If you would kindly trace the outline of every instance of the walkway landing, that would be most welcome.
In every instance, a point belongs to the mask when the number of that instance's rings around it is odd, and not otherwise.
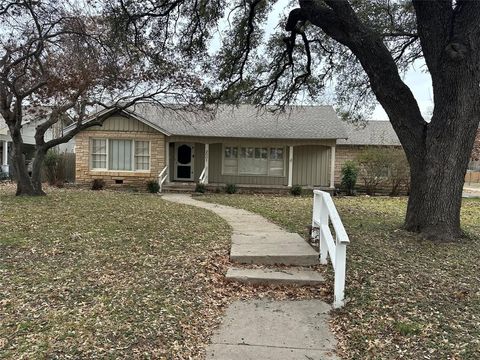
[[[307,359],[321,360],[335,360],[339,358],[335,355],[336,341],[328,326],[328,313],[330,306],[320,300],[288,301],[253,300],[244,302],[238,301],[229,306],[222,324],[213,337],[212,343],[207,349],[207,360],[288,360]]]

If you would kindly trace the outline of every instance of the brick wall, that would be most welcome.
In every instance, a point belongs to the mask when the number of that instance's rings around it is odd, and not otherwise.
[[[360,153],[368,147],[366,146],[342,145],[337,145],[336,149],[335,166],[335,185],[337,188],[341,188],[341,170],[343,165],[346,161],[350,161],[355,160]],[[377,190],[378,194],[388,194],[391,190],[391,183],[385,182],[378,185]],[[364,181],[358,176],[357,182],[356,189],[361,192],[365,191]],[[407,190],[403,185],[401,189],[403,195]],[[401,147],[395,147],[399,149]]]
[[[94,179],[103,179],[107,186],[132,186],[144,189],[148,181],[157,179],[158,175],[165,166],[165,136],[160,133],[130,132],[110,131],[85,131],[78,134],[75,138],[76,167],[75,170],[75,180],[77,184],[82,185],[90,186]],[[103,170],[99,171],[90,169],[90,138],[130,139],[135,140],[151,141],[150,166],[150,171],[107,171]],[[117,180],[123,180],[123,184],[119,185],[114,182]]]
[[[346,161],[355,160],[357,156],[361,153],[361,151],[365,149],[365,146],[357,146],[341,145],[337,145],[335,155],[335,186],[340,187],[341,181],[341,170],[343,166]]]

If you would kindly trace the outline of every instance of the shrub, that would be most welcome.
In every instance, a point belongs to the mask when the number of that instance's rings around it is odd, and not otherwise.
[[[341,172],[342,176],[341,181],[342,188],[345,189],[347,195],[351,196],[354,195],[354,189],[357,181],[358,173],[358,168],[357,164],[353,161],[346,161],[342,167]]]
[[[396,148],[368,148],[359,155],[357,159],[360,166],[359,174],[364,181],[367,194],[371,195],[375,195],[378,185],[382,184],[386,185],[390,185],[390,196],[397,196],[403,187],[408,192],[410,176],[409,164],[403,150]]]
[[[225,190],[227,194],[234,194],[238,191],[237,186],[236,184],[227,184]]]
[[[91,190],[103,190],[105,186],[105,181],[102,179],[94,179],[92,183]]]
[[[383,148],[367,148],[358,155],[357,160],[360,166],[359,173],[364,182],[366,191],[368,195],[375,195],[378,186],[383,182],[387,181],[390,161],[387,150]]]
[[[303,189],[300,185],[293,185],[290,191],[291,195],[295,196],[299,196],[302,195]]]
[[[0,181],[7,180],[9,180],[10,179],[9,174],[8,174],[4,172],[0,171]]]
[[[66,162],[65,155],[59,154],[53,150],[49,150],[46,155],[43,163],[44,169],[44,174],[49,185],[63,186],[63,184],[65,181],[65,170]]]
[[[409,193],[410,171],[408,161],[404,152],[402,149],[391,149],[388,151],[390,160],[389,165],[388,180],[391,186],[390,196],[398,196],[401,190],[403,185],[405,190]]]
[[[147,191],[150,193],[158,193],[160,189],[160,186],[157,181],[152,181],[154,180],[147,182]]]
[[[197,183],[195,188],[195,192],[200,193],[204,193],[206,192],[206,188],[205,184],[199,183]]]

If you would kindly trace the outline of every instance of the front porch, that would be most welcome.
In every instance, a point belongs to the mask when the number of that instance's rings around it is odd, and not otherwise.
[[[265,194],[286,195],[290,194],[291,187],[287,186],[265,185],[241,185],[236,185],[237,193],[242,194]],[[161,193],[194,193],[196,188],[196,183],[188,182],[190,183],[183,183],[178,181],[176,182],[169,182],[163,184]],[[224,193],[227,186],[227,184],[221,183],[210,183],[205,185],[206,192],[211,193]],[[303,187],[304,194],[311,193],[315,190],[321,190],[333,194],[335,188],[325,187]]]
[[[167,164],[159,175],[159,180],[164,190],[193,191],[196,183],[204,184],[208,190],[214,191],[218,188],[222,188],[229,184],[235,184],[243,192],[259,192],[263,190],[270,190],[274,192],[288,191],[293,185],[300,185],[305,188],[328,190],[334,188],[335,141],[293,141],[269,140],[261,141],[230,139],[219,143],[218,139],[209,141],[200,141],[196,138],[188,139],[172,139],[165,144],[165,157]]]

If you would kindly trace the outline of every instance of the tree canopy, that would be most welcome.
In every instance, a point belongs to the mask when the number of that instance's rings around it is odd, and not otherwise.
[[[213,1],[163,1],[148,1],[148,11],[139,10],[134,1],[121,1],[122,6],[129,9],[129,18],[146,28],[170,17],[168,13],[187,9],[202,38],[220,41],[220,46],[204,47],[212,54],[202,66],[211,76],[210,89],[213,99],[233,103],[276,104],[281,107],[293,103],[314,103],[321,100],[327,85],[333,84],[336,91],[335,105],[350,121],[368,114],[375,98],[386,112],[403,146],[410,166],[412,187],[405,225],[407,229],[422,232],[437,238],[449,239],[460,237],[460,207],[463,182],[480,117],[480,1],[444,0],[303,0],[289,2],[261,0]],[[423,60],[432,79],[434,100],[434,107],[431,121],[426,121],[411,90],[402,79],[402,75],[418,58]],[[271,32],[266,25],[278,7],[284,7],[278,26]],[[212,23],[225,25],[218,30]],[[206,17],[206,9],[211,10]]]

